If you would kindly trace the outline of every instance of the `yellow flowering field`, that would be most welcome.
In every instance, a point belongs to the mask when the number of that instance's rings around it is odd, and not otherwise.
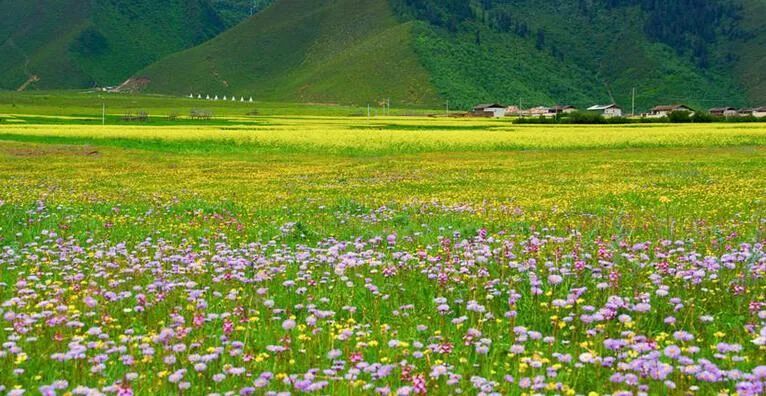
[[[305,394],[556,394],[579,395],[675,394],[763,394],[766,380],[766,124],[579,126],[531,126],[493,120],[431,118],[297,117],[245,117],[216,125],[151,126],[0,123],[0,394]]]

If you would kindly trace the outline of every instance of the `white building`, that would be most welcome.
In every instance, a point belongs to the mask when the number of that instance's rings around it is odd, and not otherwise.
[[[477,116],[491,117],[496,118],[501,118],[505,117],[507,111],[507,107],[496,103],[494,104],[482,104],[478,105],[473,108],[473,114]]]
[[[737,109],[733,107],[723,107],[719,108],[713,108],[709,109],[709,113],[714,116],[723,117],[735,117],[739,114],[738,113]]]
[[[651,109],[647,115],[647,117],[652,118],[657,118],[666,117],[675,112],[688,112],[690,116],[694,114],[694,110],[690,107],[685,105],[660,105],[662,106],[657,106]]]
[[[588,108],[587,110],[591,112],[596,112],[603,116],[607,118],[616,117],[622,117],[623,115],[622,109],[616,104],[610,104],[608,105],[595,105]]]

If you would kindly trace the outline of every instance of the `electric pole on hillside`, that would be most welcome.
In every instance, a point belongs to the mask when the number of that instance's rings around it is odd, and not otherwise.
[[[448,117],[449,113],[449,100],[447,100],[446,103],[446,114]]]
[[[102,126],[106,125],[105,124],[105,103],[102,102]]]

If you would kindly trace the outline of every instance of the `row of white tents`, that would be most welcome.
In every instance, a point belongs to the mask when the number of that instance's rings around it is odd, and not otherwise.
[[[228,99],[226,95],[224,95],[221,100],[218,95],[211,97],[211,95],[207,95],[204,97],[200,94],[195,95],[191,94],[187,97],[191,99],[197,98],[196,99],[212,100],[214,101],[223,100],[221,101],[243,102],[247,102],[252,103],[254,102],[252,96],[247,101],[244,96],[240,97],[238,100],[236,96],[232,96]]]

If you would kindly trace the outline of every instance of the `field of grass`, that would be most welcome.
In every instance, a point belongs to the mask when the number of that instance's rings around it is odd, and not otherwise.
[[[2,99],[0,114],[26,114],[0,128],[0,393],[26,394],[280,394],[523,394],[601,395],[612,394],[762,394],[766,386],[766,125],[529,126],[494,120],[399,117],[346,117],[332,111],[311,116],[247,116],[238,108],[216,123],[192,125],[94,125],[77,117],[94,117],[89,104],[59,113],[76,117],[39,124],[41,117],[57,114],[54,106],[17,110]],[[129,105],[121,95],[110,106]],[[154,113],[171,109],[156,103]]]
[[[249,102],[196,99],[174,96],[107,93],[83,90],[45,91],[20,93],[0,90],[0,119],[8,123],[29,121],[33,123],[45,122],[44,118],[53,119],[50,123],[101,124],[102,105],[106,106],[107,123],[120,124],[119,119],[127,113],[146,112],[150,115],[150,124],[160,122],[171,125],[174,123],[162,122],[171,114],[178,114],[182,120],[188,119],[191,109],[209,110],[217,123],[226,123],[230,121],[245,122],[259,115],[280,116],[297,114],[319,116],[367,116],[367,107],[352,106],[327,103],[306,103],[266,102],[261,101]],[[395,115],[424,115],[444,112],[425,108],[400,108],[395,104],[387,113],[383,107],[373,104],[369,111],[372,116]]]

